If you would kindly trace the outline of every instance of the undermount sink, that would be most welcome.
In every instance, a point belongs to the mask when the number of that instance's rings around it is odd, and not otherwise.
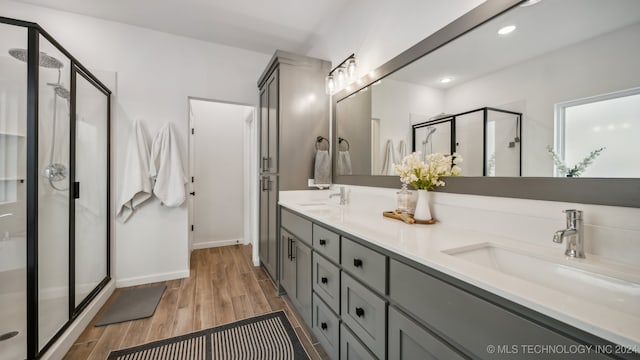
[[[303,203],[298,203],[297,205],[304,208],[304,212],[310,215],[321,216],[325,216],[330,215],[333,211],[334,206],[332,206],[326,202],[305,202]]]
[[[578,261],[561,257],[555,257],[533,254],[499,245],[490,243],[482,243],[442,251],[447,254],[505,274],[571,295],[579,297],[584,300],[604,305],[635,316],[640,316],[640,280],[636,274],[627,276],[607,269],[601,269],[588,263],[584,260]]]

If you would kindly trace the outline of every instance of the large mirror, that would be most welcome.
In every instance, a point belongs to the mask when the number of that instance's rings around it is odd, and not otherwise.
[[[384,179],[393,173],[393,164],[412,151],[449,153],[456,152],[464,157],[462,176],[473,177],[482,190],[472,189],[470,181],[462,178],[455,179],[453,188],[445,191],[501,195],[494,187],[507,181],[510,187],[508,196],[565,200],[640,207],[640,171],[640,167],[633,165],[640,152],[640,87],[640,48],[636,44],[640,38],[640,0],[578,0],[494,1],[490,0],[376,70],[382,77],[365,81],[366,86],[351,92],[345,90],[334,96],[335,137],[349,143],[348,148],[335,143],[335,182],[382,186],[396,186],[398,178]],[[558,198],[547,194],[540,196],[518,189],[519,181],[504,179],[513,177],[572,177],[571,182],[556,182],[558,188],[570,186],[572,195]],[[588,183],[592,192],[594,185],[614,184],[604,178],[617,178],[626,185],[623,189],[632,199],[621,202],[582,196],[579,186]],[[350,157],[351,167],[345,172],[339,161],[346,156]],[[533,186],[542,194],[547,187]],[[517,179],[529,184],[536,179]]]

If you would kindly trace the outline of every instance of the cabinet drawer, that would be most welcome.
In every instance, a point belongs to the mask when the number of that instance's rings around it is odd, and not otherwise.
[[[343,323],[340,327],[340,360],[377,360],[356,337]]]
[[[281,207],[281,226],[285,228],[292,234],[302,241],[311,246],[312,232],[312,223],[309,221]]]
[[[389,325],[388,339],[389,353],[388,358],[398,360],[428,359],[436,360],[440,359],[463,360],[464,358],[442,342],[394,308],[390,306],[388,319]]]
[[[482,359],[518,359],[533,358],[531,353],[492,354],[487,352],[487,346],[494,344],[538,344],[572,346],[578,343],[554,331],[523,318],[505,309],[446,283],[436,278],[395,260],[390,260],[390,297],[401,306],[433,328],[447,340],[455,341],[457,347],[471,357]],[[584,358],[586,354],[547,354],[547,359],[577,359]],[[588,359],[609,359],[604,354],[590,353]]]
[[[328,356],[332,359],[339,359],[339,319],[320,298],[314,292],[313,297],[313,303],[312,328],[318,340],[323,347]]]
[[[314,251],[313,258],[313,289],[329,306],[334,312],[339,313],[340,297],[340,273],[339,268],[331,263],[318,253]]]
[[[337,263],[339,262],[340,240],[339,235],[316,224],[313,224],[313,248],[324,255],[329,259]]]
[[[378,358],[385,358],[386,342],[385,334],[386,332],[386,302],[371,291],[366,288],[344,272],[341,272],[341,318],[359,338]]]
[[[368,285],[382,293],[386,293],[386,256],[359,244],[349,239],[342,237],[342,254],[341,263],[344,269]]]

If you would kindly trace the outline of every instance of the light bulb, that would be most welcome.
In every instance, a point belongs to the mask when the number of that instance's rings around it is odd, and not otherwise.
[[[355,58],[348,60],[347,69],[347,71],[349,78],[353,78],[353,77],[355,74],[356,66],[356,62]]]
[[[343,69],[344,68],[340,68],[338,69],[337,70],[337,80],[338,86],[342,86],[345,80],[345,73]]]
[[[333,76],[331,75],[330,74],[327,78],[326,83],[326,89],[328,94],[332,94],[335,88],[335,81]]]

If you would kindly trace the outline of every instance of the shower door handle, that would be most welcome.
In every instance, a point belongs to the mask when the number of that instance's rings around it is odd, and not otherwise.
[[[80,197],[80,183],[78,182],[74,182],[73,185],[73,198],[75,199],[79,199]]]

